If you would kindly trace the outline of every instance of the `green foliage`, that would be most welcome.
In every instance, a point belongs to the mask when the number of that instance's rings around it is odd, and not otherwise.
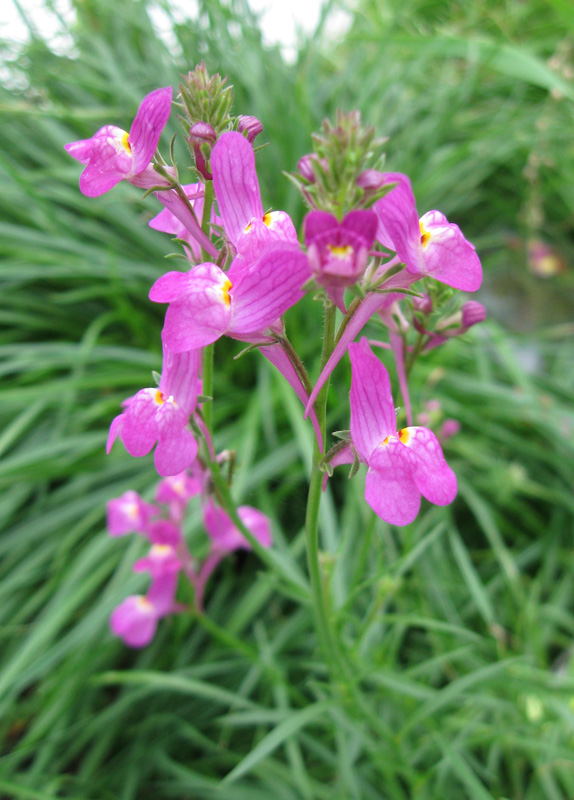
[[[172,41],[157,36],[146,0],[79,0],[66,54],[51,50],[39,31],[19,53],[3,47],[8,64],[0,93],[3,151],[0,155],[1,330],[0,537],[0,795],[17,798],[223,798],[230,800],[493,798],[557,800],[574,795],[573,553],[574,379],[570,325],[546,327],[537,334],[513,334],[496,322],[423,358],[414,373],[414,406],[438,398],[445,415],[461,420],[462,432],[447,444],[447,457],[460,478],[460,493],[452,508],[427,507],[414,524],[398,531],[377,520],[364,503],[362,473],[350,482],[336,470],[321,508],[321,535],[335,627],[354,664],[354,681],[333,686],[315,641],[304,562],[302,524],[312,438],[298,401],[256,352],[234,361],[237,345],[218,343],[214,413],[220,446],[238,449],[239,463],[233,492],[273,517],[276,542],[273,566],[262,566],[253,555],[227,560],[209,586],[206,617],[182,616],[163,623],[153,644],[140,654],[128,651],[109,634],[106,620],[115,604],[142,585],[130,566],[143,547],[137,540],[109,540],[104,529],[104,502],[130,488],[150,495],[156,479],[150,459],[132,460],[118,447],[108,459],[103,453],[108,426],[122,399],[146,384],[159,363],[162,310],[146,300],[150,284],[166,267],[163,254],[178,247],[147,227],[154,201],[121,184],[105,197],[89,201],[77,191],[78,168],[61,145],[89,135],[106,122],[128,126],[144,93],[171,84],[204,57],[209,70],[230,75],[238,112],[260,117],[269,146],[258,155],[265,204],[302,215],[296,191],[277,172],[293,169],[324,115],[357,107],[379,135],[390,135],[387,167],[412,174],[421,212],[439,206],[478,246],[488,275],[483,300],[497,317],[520,324],[560,320],[571,302],[572,272],[557,276],[546,287],[526,270],[525,239],[542,236],[572,262],[573,187],[572,82],[564,71],[572,52],[572,16],[567,3],[410,0],[360,3],[347,36],[335,45],[321,32],[301,45],[297,62],[288,66],[277,49],[264,48],[256,21],[243,3],[203,2],[197,21],[173,21]],[[286,316],[291,339],[316,376],[317,310],[308,298]],[[340,365],[330,396],[330,430],[348,428],[348,369]],[[199,514],[191,517],[187,534],[202,543]],[[546,63],[558,53],[561,68]]]

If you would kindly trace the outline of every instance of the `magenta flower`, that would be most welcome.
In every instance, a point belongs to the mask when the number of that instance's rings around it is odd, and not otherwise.
[[[175,595],[179,573],[183,565],[174,547],[169,544],[154,544],[146,557],[138,560],[132,569],[136,572],[148,571],[151,575],[152,583],[146,595],[129,596],[113,612],[110,619],[110,626],[114,635],[121,637],[128,646],[139,648],[149,644],[154,637],[158,621],[162,618],[180,609],[175,603]]]
[[[156,491],[155,498],[157,502],[168,504],[177,503],[185,506],[191,498],[198,495],[202,492],[205,479],[202,469],[196,460],[194,461],[190,470],[186,470],[178,474],[164,478],[158,485]]]
[[[457,489],[456,476],[447,465],[437,438],[427,427],[407,427],[397,432],[395,412],[388,373],[363,339],[360,343],[354,343],[349,346],[352,369],[350,400],[351,408],[351,434],[353,445],[361,461],[367,464],[365,499],[378,516],[389,523],[401,526],[414,521],[420,507],[421,495],[434,504],[447,505],[454,499]]]
[[[348,213],[340,223],[335,216],[324,211],[314,210],[307,215],[304,222],[304,234],[312,275],[323,286],[335,304],[345,313],[343,298],[344,288],[357,282],[363,275],[367,261],[369,251],[373,244],[377,230],[378,221],[375,213],[367,210],[358,210]]]
[[[158,519],[150,523],[145,533],[146,536],[151,543],[155,545],[168,545],[172,547],[177,547],[182,544],[183,540],[182,534],[179,525],[179,518],[176,523],[172,520],[162,519]]]
[[[160,178],[152,171],[147,171],[170,113],[171,109],[172,90],[170,86],[152,91],[143,99],[129,132],[112,125],[103,126],[91,139],[81,140],[65,145],[66,152],[86,166],[80,178],[80,188],[83,194],[90,197],[98,196],[108,191],[120,181],[125,179],[137,185],[147,188],[160,183]]]
[[[145,534],[148,530],[151,518],[160,514],[160,509],[155,506],[144,501],[137,492],[129,490],[119,497],[110,500],[107,504],[107,526],[110,536],[121,536],[132,532],[136,532]]]
[[[409,272],[420,276],[427,275],[455,288],[465,291],[476,291],[482,283],[482,270],[480,261],[472,244],[466,240],[457,225],[450,223],[440,211],[429,211],[419,220],[410,181],[407,176],[399,173],[380,173],[381,186],[390,183],[398,183],[391,191],[375,203],[374,208],[379,220],[377,238],[383,246],[395,251]]]
[[[303,297],[301,286],[310,275],[306,256],[297,247],[283,243],[269,246],[255,263],[247,265],[236,260],[226,274],[213,263],[206,262],[185,273],[170,272],[158,279],[152,287],[149,296],[152,301],[169,304],[162,333],[164,345],[175,353],[206,346],[217,340],[223,334],[239,339],[259,333],[277,321],[278,317]]]
[[[210,499],[206,503],[203,514],[204,525],[212,543],[212,552],[229,553],[237,549],[251,550],[251,546],[223,509],[219,507]],[[260,511],[250,506],[240,506],[237,510],[240,518],[244,524],[264,547],[270,547],[272,543],[272,536],[270,522],[267,516]]]
[[[195,350],[175,353],[164,346],[164,361],[159,387],[142,389],[125,403],[126,410],[114,419],[111,425],[107,445],[108,454],[118,435],[131,456],[140,457],[146,455],[157,442],[154,458],[157,471],[162,476],[176,475],[189,466],[196,457],[198,446],[187,425],[196,405],[200,354]]]
[[[152,601],[142,595],[134,595],[128,597],[113,610],[110,620],[110,627],[113,634],[118,637],[122,638],[125,644],[133,648],[142,648],[151,642],[155,634],[158,622],[161,616]]]
[[[277,240],[297,244],[297,235],[291,219],[286,213],[281,211],[264,213],[255,165],[255,157],[252,145],[242,134],[235,132],[227,132],[220,137],[213,149],[210,163],[213,176],[213,184],[226,236],[235,248],[238,254],[252,260],[258,258],[265,246]]]

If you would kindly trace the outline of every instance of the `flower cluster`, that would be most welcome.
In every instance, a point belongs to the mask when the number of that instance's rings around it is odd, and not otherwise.
[[[150,289],[150,301],[167,306],[162,334],[163,366],[158,386],[138,390],[111,424],[107,451],[118,438],[133,457],[146,456],[155,445],[155,468],[163,478],[153,507],[130,491],[109,505],[109,530],[113,536],[136,530],[151,542],[151,552],[133,568],[151,573],[151,587],[145,596],[127,598],[112,615],[112,629],[133,647],[149,642],[159,619],[180,609],[174,598],[180,574],[186,575],[195,588],[196,603],[201,606],[205,581],[223,556],[255,537],[264,548],[272,544],[268,519],[250,507],[235,508],[213,449],[211,418],[204,405],[212,401],[211,369],[213,345],[223,335],[248,344],[277,368],[300,399],[313,425],[317,442],[314,467],[328,474],[339,464],[367,465],[365,499],[378,516],[390,524],[407,525],[417,516],[422,496],[439,506],[453,502],[457,478],[445,462],[439,439],[427,426],[414,426],[407,377],[417,358],[485,319],[484,306],[473,300],[460,305],[453,290],[474,292],[481,286],[482,268],[474,247],[441,212],[433,210],[420,216],[408,176],[375,169],[371,163],[380,144],[357,113],[342,114],[313,138],[315,151],[302,157],[292,179],[310,208],[303,225],[303,245],[288,213],[265,209],[257,176],[254,141],[264,128],[254,116],[231,116],[232,93],[223,78],[208,75],[202,63],[180,85],[178,103],[196,178],[191,184],[180,184],[177,164],[167,164],[156,148],[171,111],[172,88],[158,89],[143,99],[129,133],[108,124],[91,138],[67,145],[68,153],[85,165],[79,188],[89,196],[101,195],[123,179],[152,193],[165,207],[150,223],[152,228],[173,235],[182,245],[188,268],[161,274]],[[333,326],[326,325],[322,369],[314,385],[288,338],[282,316],[309,292],[322,304]],[[323,389],[338,362],[348,351],[351,363],[350,428],[327,453]],[[208,557],[199,568],[187,550],[181,527],[186,503],[196,493],[202,497],[204,523],[212,543]],[[389,373],[370,346],[392,351],[407,424],[397,423]],[[388,331],[388,341],[356,340],[373,316]],[[332,332],[337,312],[342,316],[336,338]]]
[[[109,534],[114,537],[123,536],[130,533],[140,533],[151,545],[150,551],[133,565],[133,572],[149,572],[152,582],[146,594],[128,596],[113,612],[110,621],[112,632],[130,646],[136,648],[145,646],[153,639],[159,620],[172,614],[188,610],[186,606],[175,601],[179,575],[184,575],[193,587],[196,610],[202,611],[204,591],[208,580],[221,561],[237,549],[250,549],[251,545],[227,514],[210,494],[208,473],[198,460],[190,468],[176,475],[165,478],[157,485],[154,504],[147,503],[134,491],[129,491],[107,503],[107,525]],[[185,541],[183,523],[189,501],[197,495],[201,498],[203,524],[209,539],[209,550],[201,561],[192,556]],[[262,546],[268,548],[273,543],[269,519],[254,507],[242,506],[237,509],[241,521]]]

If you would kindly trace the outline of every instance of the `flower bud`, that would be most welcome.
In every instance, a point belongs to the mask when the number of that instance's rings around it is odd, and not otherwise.
[[[484,321],[486,317],[486,309],[482,304],[476,301],[469,301],[462,305],[462,328],[467,329],[476,324]]]
[[[425,294],[421,297],[413,297],[413,306],[415,310],[420,312],[424,314],[428,314],[432,312],[433,308],[432,300],[428,294]]]
[[[444,421],[439,432],[439,440],[443,442],[455,435],[459,433],[461,427],[459,422],[457,420],[448,418]]]
[[[257,135],[263,131],[262,123],[254,116],[242,116],[244,115],[238,117],[238,131],[241,133],[247,133],[247,139],[252,145]]]
[[[375,192],[382,188],[388,181],[388,176],[374,169],[367,169],[359,175],[356,181],[356,185],[361,188],[366,192]]]
[[[206,160],[206,155],[209,159],[211,148],[216,140],[216,134],[214,129],[210,124],[200,121],[193,124],[190,129],[190,135],[189,140],[193,150],[197,170],[205,180],[211,180],[213,175],[207,170]],[[205,147],[206,153],[201,147]]]
[[[298,161],[297,167],[301,176],[311,183],[315,183],[315,176],[312,164],[313,161],[317,161],[319,157],[314,153],[306,154]]]
[[[197,144],[201,145],[205,143],[212,145],[216,142],[216,133],[213,127],[209,124],[202,121],[194,123],[191,127],[189,136],[190,142],[194,147]]]

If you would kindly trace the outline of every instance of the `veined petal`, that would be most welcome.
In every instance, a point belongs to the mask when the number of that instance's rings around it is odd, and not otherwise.
[[[318,394],[333,370],[345,353],[349,345],[375,312],[387,302],[387,296],[375,293],[369,293],[362,300],[340,338],[318,379],[309,398],[305,411],[305,418],[316,400]]]
[[[226,233],[231,242],[236,245],[242,233],[253,218],[260,219],[264,215],[255,165],[255,157],[252,145],[239,132],[228,132],[221,135],[213,149],[210,162],[215,193]]]
[[[188,418],[193,411],[196,404],[199,368],[201,356],[201,350],[192,350],[179,353],[173,353],[164,345],[163,352],[163,366],[159,389],[165,397],[173,397],[179,406],[185,413]]]
[[[142,389],[134,396],[127,410],[124,415],[124,419],[120,434],[121,439],[128,453],[136,458],[148,454],[157,440],[158,432],[156,414],[159,407],[154,398],[155,390],[151,389]]]
[[[371,455],[366,480],[365,499],[376,514],[388,523],[401,526],[411,523],[417,516],[420,506],[421,494],[415,483],[412,473],[413,469],[411,453],[407,451],[396,437],[391,437],[388,442],[375,449]]]
[[[282,243],[268,247],[261,257],[252,267],[234,270],[233,265],[228,274],[234,286],[230,291],[232,298],[232,317],[229,329],[230,335],[243,335],[260,331],[273,323],[289,308],[304,296],[301,287],[310,274],[306,255],[296,246]]]
[[[214,264],[208,262],[198,266],[186,273],[171,272],[156,281],[150,292],[150,299],[155,302],[170,302],[162,334],[163,341],[170,351],[177,353],[197,349],[213,342],[227,331],[231,317],[231,299],[229,293],[232,285],[226,274]]]
[[[453,501],[457,492],[457,480],[455,474],[445,461],[440,443],[433,432],[427,428],[415,426],[403,429],[400,433],[400,439],[402,446],[408,448],[413,455],[413,477],[418,489],[426,499],[437,505],[447,505]]]
[[[88,164],[80,177],[80,188],[83,194],[90,197],[99,196],[110,189],[130,173],[132,166],[132,157],[127,144],[125,131],[114,126],[103,126],[92,139],[92,145]]]
[[[163,477],[176,475],[191,465],[197,456],[198,445],[190,430],[184,426],[180,426],[176,429],[170,430],[165,434],[160,435],[154,455],[154,461],[157,472]]]
[[[307,246],[318,238],[323,239],[325,235],[330,235],[332,231],[337,230],[339,225],[337,218],[333,214],[320,210],[312,210],[305,216],[304,223],[304,239]]]
[[[379,219],[377,238],[383,246],[395,251],[400,259],[406,264],[408,270],[412,272],[422,272],[422,250],[420,229],[415,200],[412,190],[410,181],[407,176],[400,173],[385,173],[386,183],[398,183],[387,195],[378,200],[373,208]]]
[[[199,291],[187,296],[183,300],[171,303],[167,309],[162,336],[162,340],[173,352],[182,352],[192,349],[198,349],[209,345],[216,341],[228,330],[230,315],[229,307],[207,292]]]
[[[482,280],[482,267],[473,245],[465,239],[458,226],[453,223],[449,223],[442,213],[434,210],[424,215],[420,221],[420,228],[428,234],[428,239],[423,249],[424,270],[428,274],[438,280],[454,288],[464,291],[475,291],[480,287]]]
[[[144,170],[149,164],[157,147],[161,134],[169,118],[171,110],[172,87],[164,87],[151,92],[142,100],[130,130],[128,141],[132,151],[133,161],[132,171],[135,175]]]
[[[352,368],[352,376],[350,396],[351,416],[351,438],[362,461],[368,462],[371,454],[388,436],[396,433],[396,419],[389,375],[386,369],[368,346],[367,341],[363,338],[360,343],[350,343],[349,350]]]

